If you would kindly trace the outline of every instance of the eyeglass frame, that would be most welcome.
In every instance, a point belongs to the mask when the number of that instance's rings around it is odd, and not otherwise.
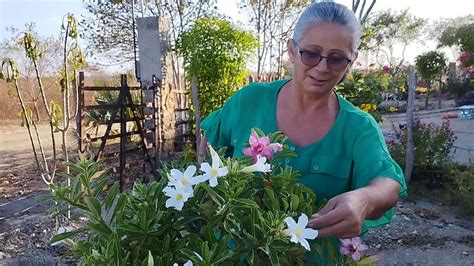
[[[327,68],[332,71],[340,71],[346,68],[352,61],[352,60],[346,57],[341,58],[337,58],[338,60],[343,59],[345,59],[347,62],[345,66],[340,69],[332,69],[332,67],[330,67],[330,63],[329,63],[328,59],[334,59],[337,57],[329,56],[323,56],[322,54],[306,50],[302,49],[301,48],[295,40],[292,40],[293,43],[298,50],[299,54],[300,54],[301,62],[305,65],[309,67],[315,67],[319,65],[323,59],[326,59]],[[320,60],[314,65],[309,65],[304,63],[302,59],[303,57],[303,53],[306,53],[304,52],[314,54],[319,54],[320,58]]]

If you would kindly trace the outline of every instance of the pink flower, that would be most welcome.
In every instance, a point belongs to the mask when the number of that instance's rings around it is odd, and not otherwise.
[[[340,239],[340,245],[341,243],[340,249],[340,253],[351,257],[355,261],[359,261],[361,258],[361,253],[369,249],[366,245],[362,244],[362,240],[358,237],[354,237],[350,239]]]
[[[257,161],[257,156],[261,156],[267,158],[267,160],[271,159],[274,153],[278,152],[283,150],[282,144],[278,143],[270,143],[270,140],[268,136],[264,136],[259,138],[256,132],[253,129],[249,140],[250,147],[242,149],[244,155],[253,157],[253,162],[256,163]]]
[[[385,142],[388,144],[394,143],[394,141],[395,139],[391,137],[387,136],[386,138],[385,136]]]
[[[386,73],[390,73],[391,69],[391,68],[387,66],[383,66],[383,72]]]
[[[469,59],[470,58],[470,54],[469,52],[465,52],[459,56],[458,61],[463,62]]]

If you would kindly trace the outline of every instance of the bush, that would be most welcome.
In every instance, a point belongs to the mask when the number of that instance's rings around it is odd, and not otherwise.
[[[447,171],[451,180],[451,189],[450,189],[454,202],[461,206],[460,210],[462,214],[467,215],[474,215],[474,165],[467,166],[463,166],[455,165],[454,167],[450,167]]]
[[[449,126],[449,121],[445,122],[440,126],[433,123],[425,123],[420,120],[415,120],[413,126],[414,152],[414,173],[422,171],[440,169],[445,163],[449,161],[449,154],[456,138],[454,133]],[[403,168],[405,167],[407,132],[406,124],[400,124],[397,128],[393,125],[395,138],[387,142],[391,154],[395,161]]]
[[[390,83],[390,75],[382,70],[368,70],[364,71],[355,69],[344,83],[337,87],[337,91],[344,97],[353,104],[366,112],[370,113],[378,122],[382,120],[382,116],[377,109],[382,101],[382,92],[386,91]]]
[[[70,245],[73,256],[86,265],[104,265],[112,262],[117,265],[172,265],[177,262],[183,263],[190,260],[198,265],[219,265],[238,264],[242,262],[246,264],[276,264],[291,265],[300,264],[304,258],[304,250],[301,246],[293,244],[284,232],[286,218],[304,213],[309,216],[316,211],[314,192],[296,182],[298,175],[287,166],[278,166],[277,161],[284,157],[285,153],[278,159],[276,154],[272,160],[273,171],[256,172],[244,171],[243,166],[252,164],[252,158],[229,158],[219,163],[217,154],[213,152],[212,167],[227,167],[228,174],[219,178],[218,184],[204,182],[196,183],[191,181],[203,177],[203,175],[194,176],[195,166],[183,160],[166,164],[161,173],[162,179],[146,184],[136,183],[131,192],[119,193],[116,183],[105,194],[104,189],[108,182],[106,172],[95,179],[99,172],[100,164],[89,160],[83,159],[70,167],[76,175],[70,176],[74,183],[70,188],[64,184],[53,188],[52,198],[63,205],[70,204],[78,215],[85,218],[88,224],[76,231],[62,233],[53,238],[52,242],[62,241]],[[178,171],[185,175],[193,175],[188,180],[195,186],[179,191],[182,181],[175,180]],[[185,198],[181,207],[171,200],[178,201]],[[176,197],[169,195],[175,188],[177,192]],[[81,238],[80,234],[85,234],[88,239]],[[205,168],[201,164],[201,172]],[[220,168],[215,170],[219,174]],[[172,184],[172,180],[179,183]]]

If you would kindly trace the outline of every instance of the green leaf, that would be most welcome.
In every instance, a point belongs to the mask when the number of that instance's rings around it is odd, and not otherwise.
[[[102,179],[100,180],[99,180],[95,188],[92,196],[94,197],[98,197],[103,190],[104,188],[107,184],[108,180],[106,179]]]
[[[290,210],[292,211],[296,211],[298,209],[299,203],[299,197],[297,195],[293,194],[291,195]]]
[[[277,210],[281,209],[280,208],[279,200],[277,199],[273,190],[274,189],[268,188],[270,187],[265,187],[265,191],[267,195],[269,200],[270,200],[272,209]]]
[[[86,228],[83,228],[78,230],[67,232],[65,232],[54,236],[54,237],[48,242],[52,244],[63,240],[69,238],[73,237],[87,230]]]
[[[115,183],[110,189],[108,192],[106,197],[104,201],[104,206],[107,211],[112,205],[116,197],[119,190],[119,187],[117,183]]]
[[[113,221],[117,214],[122,211],[127,201],[127,197],[126,194],[121,194],[119,197],[119,198],[116,205],[115,206],[112,216],[110,221]]]
[[[97,218],[101,216],[101,207],[100,203],[97,198],[91,197],[87,197],[86,196],[85,201],[89,209],[89,211],[93,213],[96,217]]]
[[[94,230],[98,233],[105,235],[109,235],[113,233],[109,227],[105,224],[101,222],[89,222],[91,223],[87,224],[88,227]]]

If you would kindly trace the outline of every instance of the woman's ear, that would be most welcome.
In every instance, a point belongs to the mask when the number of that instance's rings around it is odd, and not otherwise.
[[[290,62],[294,64],[295,62],[295,57],[296,59],[295,52],[295,48],[293,39],[288,39],[287,44],[288,55],[289,57]]]

